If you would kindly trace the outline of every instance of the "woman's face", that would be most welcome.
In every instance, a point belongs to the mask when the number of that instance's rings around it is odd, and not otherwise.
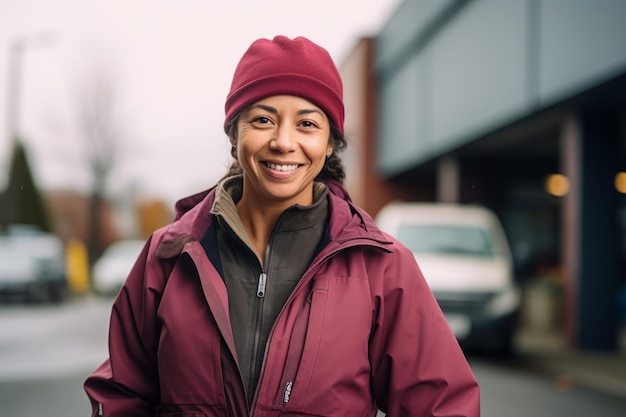
[[[266,98],[254,103],[242,114],[237,123],[237,158],[244,171],[244,192],[242,199],[269,206],[278,206],[287,207],[294,204],[309,205],[313,203],[313,181],[323,168],[326,158],[332,151],[329,120],[323,111],[308,100],[296,96],[280,95]]]

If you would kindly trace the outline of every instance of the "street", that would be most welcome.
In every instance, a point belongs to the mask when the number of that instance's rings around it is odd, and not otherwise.
[[[2,331],[0,338],[0,417],[31,417],[41,415],[56,417],[82,417],[90,415],[90,407],[82,388],[83,379],[106,357],[106,336],[111,298],[89,297],[74,299],[60,305],[30,306],[15,304],[0,305],[0,327]],[[526,370],[519,362],[494,361],[481,357],[470,357],[470,362],[481,385],[483,417],[516,417],[520,416],[547,417],[563,416],[572,417],[582,416],[623,417],[626,409],[626,399],[619,398],[569,385]]]
[[[545,377],[524,369],[514,364],[492,363],[484,359],[470,361],[481,387],[482,417],[524,417],[528,416],[539,417],[580,417],[585,416],[624,417],[626,410],[626,400],[568,384],[568,380],[560,381]]]
[[[82,388],[82,383],[88,373],[96,367],[106,356],[107,330],[111,299],[89,297],[73,300],[57,305],[42,305],[0,304],[0,374],[0,417],[31,417],[39,415],[58,416],[90,416],[90,406]]]

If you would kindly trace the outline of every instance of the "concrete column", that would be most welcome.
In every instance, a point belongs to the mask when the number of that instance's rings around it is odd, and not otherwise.
[[[570,336],[576,347],[587,350],[616,350],[618,343],[618,316],[616,295],[618,286],[617,255],[618,236],[617,213],[617,197],[613,181],[617,166],[619,129],[618,116],[588,112],[575,117],[569,117],[564,124],[562,134],[562,166],[571,183],[571,191],[564,201],[563,214],[563,259],[570,278],[569,285]]]
[[[446,156],[439,160],[437,168],[437,201],[447,203],[458,203],[460,198],[460,181],[459,166],[457,158],[450,156]]]
[[[580,276],[579,266],[580,240],[579,202],[580,181],[579,174],[580,146],[581,136],[579,122],[576,114],[570,114],[564,118],[561,128],[560,147],[560,159],[561,171],[570,180],[570,191],[562,198],[561,215],[561,261],[563,266],[564,276],[563,315],[564,325],[567,338],[570,344],[575,344],[576,334],[578,291]]]
[[[614,350],[618,347],[618,320],[617,297],[618,282],[617,269],[618,241],[617,206],[617,193],[614,187],[614,177],[617,171],[619,134],[619,118],[614,114],[609,114],[592,112],[583,115],[582,124],[581,173],[581,246],[580,269],[581,277],[579,291],[578,316],[579,317],[577,342],[579,347],[585,349]]]

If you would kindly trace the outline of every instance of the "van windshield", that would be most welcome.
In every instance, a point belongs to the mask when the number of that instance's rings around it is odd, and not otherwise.
[[[436,225],[407,224],[399,226],[398,235],[398,239],[414,253],[436,253],[462,255],[480,257],[490,257],[494,255],[494,248],[489,236],[485,230],[480,228],[474,227],[451,225]]]

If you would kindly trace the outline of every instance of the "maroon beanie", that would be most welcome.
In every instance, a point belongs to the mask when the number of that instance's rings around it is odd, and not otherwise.
[[[252,43],[241,59],[235,71],[230,90],[225,103],[226,122],[228,122],[247,106],[264,98],[281,94],[298,96],[307,99],[321,108],[343,135],[344,111],[341,75],[327,51],[304,37],[298,37],[292,40],[284,36],[276,36],[273,40],[259,39]]]

